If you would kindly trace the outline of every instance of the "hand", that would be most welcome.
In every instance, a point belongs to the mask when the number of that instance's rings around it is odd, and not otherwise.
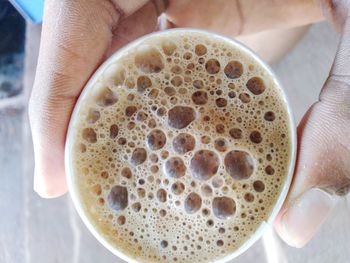
[[[35,167],[34,190],[43,197],[58,197],[67,191],[64,166],[64,152],[65,138],[70,116],[76,101],[84,85],[95,70],[109,55],[126,43],[140,36],[156,29],[157,18],[167,1],[159,0],[150,1],[146,0],[46,0],[45,5],[41,44],[36,77],[29,105],[29,114],[34,147]],[[243,1],[179,0],[170,0],[167,15],[173,26],[184,26],[204,28],[234,36],[240,34],[250,33],[270,28],[290,27],[312,22],[321,19],[321,14],[318,8],[312,4],[314,0],[285,0],[275,1],[272,5],[269,0],[262,1],[248,0]],[[300,16],[300,9],[308,11],[309,16]],[[267,20],[262,14],[269,14]],[[285,17],[282,22],[280,17]]]
[[[37,193],[43,197],[57,197],[67,192],[64,163],[64,151],[66,132],[73,107],[84,85],[95,70],[109,55],[125,43],[150,32],[156,28],[158,15],[155,3],[160,3],[158,9],[161,9],[161,1],[133,0],[126,1],[122,0],[47,0],[45,4],[44,19],[39,59],[35,81],[29,105],[29,114],[33,140],[35,157],[35,167],[34,188]]]
[[[292,186],[287,199],[275,223],[276,229],[282,238],[291,246],[301,247],[309,241],[325,220],[337,201],[337,196],[346,195],[350,189],[350,16],[350,0],[319,0],[320,4],[324,11],[325,15],[336,28],[342,32],[342,38],[328,79],[324,85],[318,100],[308,111],[299,125],[298,129],[299,149],[295,174]]]

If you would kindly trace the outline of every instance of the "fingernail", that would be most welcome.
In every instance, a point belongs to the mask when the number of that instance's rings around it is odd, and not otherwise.
[[[336,201],[334,197],[319,188],[312,188],[299,197],[289,208],[281,218],[281,224],[284,240],[290,245],[296,247],[303,247],[314,235],[325,220],[335,205]]]

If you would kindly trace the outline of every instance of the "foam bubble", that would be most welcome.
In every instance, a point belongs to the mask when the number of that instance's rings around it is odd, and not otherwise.
[[[233,128],[229,130],[229,134],[232,138],[237,139],[241,139],[242,137],[242,130],[238,128]]]
[[[233,150],[226,154],[224,161],[225,167],[227,172],[233,179],[237,180],[241,180],[249,178],[252,174],[254,170],[254,162],[252,158],[248,153],[243,151]]]
[[[217,74],[220,70],[220,62],[216,59],[210,59],[206,62],[205,66],[205,70],[206,68],[207,73],[212,74]]]
[[[147,143],[148,147],[152,150],[158,150],[162,148],[163,148],[166,143],[166,136],[162,130],[156,129],[154,130],[152,130],[147,136]]]
[[[198,193],[191,192],[186,198],[184,203],[185,211],[190,214],[192,214],[196,212],[200,209],[202,204],[202,200],[200,196],[200,195],[196,194]]]
[[[185,133],[180,133],[174,138],[173,143],[173,148],[176,153],[180,154],[184,154],[188,152],[193,150],[195,146],[195,139],[192,135]]]
[[[119,132],[119,129],[117,125],[115,124],[114,124],[110,126],[110,133],[109,137],[112,139],[114,139],[118,136]]]
[[[229,78],[231,79],[235,79],[241,77],[243,73],[243,66],[241,62],[237,61],[231,61],[225,66],[224,71],[225,75]]]
[[[183,161],[180,157],[172,157],[166,161],[164,167],[165,174],[170,177],[177,178],[179,178],[185,175],[186,169],[186,167]]]
[[[266,88],[263,79],[259,77],[252,77],[247,81],[246,86],[250,92],[251,92],[255,95],[259,95],[263,93],[264,92]]]
[[[89,128],[85,128],[84,130],[83,128],[82,135],[83,139],[90,143],[96,143],[97,141],[97,136],[95,131],[93,130],[95,129]]]
[[[198,105],[202,105],[206,104],[208,100],[208,96],[206,92],[204,91],[197,91],[192,94],[192,100],[194,103],[194,104]]]
[[[195,116],[196,116],[194,109],[192,107],[184,106],[175,106],[168,111],[168,122],[169,126],[170,126],[177,129],[182,129],[188,126],[191,122],[195,120]]]
[[[118,101],[118,98],[116,92],[113,91],[107,87],[106,87],[99,89],[98,93],[95,98],[97,105],[104,107],[110,106],[114,104]]]
[[[145,161],[147,157],[147,151],[143,148],[136,148],[133,152],[131,158],[131,163],[135,166],[139,165],[145,162]]]
[[[235,214],[236,210],[236,205],[235,201],[232,198],[224,196],[222,197],[216,197],[213,199],[212,206],[213,212],[216,217],[220,219],[226,220],[228,219]]]
[[[185,185],[181,182],[180,181],[176,181],[176,182],[172,184],[171,189],[172,193],[176,194],[174,195],[178,195],[182,194],[185,189]]]
[[[202,56],[206,54],[207,53],[207,49],[205,45],[201,44],[197,44],[195,47],[195,52],[197,56]]]
[[[93,124],[100,119],[100,112],[98,110],[94,109],[90,109],[86,118],[87,122],[91,124]]]
[[[194,155],[191,160],[190,165],[191,173],[194,178],[201,180],[207,180],[217,173],[219,165],[219,159],[216,153],[212,151],[208,150],[198,150]]]
[[[135,60],[134,60],[136,67],[140,70],[145,73],[157,73],[161,71],[164,67],[163,58],[159,51],[155,48],[150,46],[145,45],[139,47],[135,56]]]
[[[113,186],[108,195],[108,203],[109,207],[113,210],[118,211],[122,210],[126,208],[128,204],[128,192],[126,187],[118,185],[114,186]]]

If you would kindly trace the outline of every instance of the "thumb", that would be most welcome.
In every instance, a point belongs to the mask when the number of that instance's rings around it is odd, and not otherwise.
[[[349,46],[350,42],[350,19],[344,24],[342,37],[330,75],[323,88],[319,100],[309,110],[298,127],[299,150],[295,176],[287,199],[275,222],[276,229],[280,236],[290,245],[297,247],[302,247],[311,239],[326,219],[338,200],[338,196],[342,196],[348,193],[350,189],[350,76],[349,70],[350,66]]]
[[[43,197],[54,197],[64,194],[67,189],[65,177],[64,158],[64,150],[66,131],[71,113],[78,96],[87,80],[106,55],[111,44],[113,36],[113,30],[116,26],[121,15],[128,16],[147,2],[147,0],[140,1],[134,0],[125,1],[117,0],[104,1],[94,0],[47,0],[45,5],[41,44],[35,81],[29,104],[29,117],[31,126],[34,149],[35,167],[34,188],[37,193]]]

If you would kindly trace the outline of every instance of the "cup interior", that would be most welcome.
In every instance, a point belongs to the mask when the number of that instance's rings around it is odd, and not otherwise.
[[[297,144],[296,129],[291,106],[279,80],[268,65],[259,58],[257,54],[242,44],[235,40],[209,31],[194,29],[171,29],[169,30],[152,33],[142,37],[132,42],[120,49],[104,62],[88,81],[81,94],[76,104],[71,117],[67,133],[65,151],[65,166],[69,192],[75,207],[79,215],[87,227],[92,233],[98,241],[114,254],[124,260],[131,262],[138,262],[136,258],[131,258],[120,251],[107,242],[99,232],[94,227],[86,215],[79,200],[77,193],[77,189],[75,186],[75,177],[72,164],[72,148],[74,143],[73,132],[78,116],[78,110],[84,102],[89,90],[93,88],[93,85],[102,74],[106,68],[130,49],[132,49],[147,39],[157,36],[182,32],[187,32],[200,33],[205,35],[228,43],[238,48],[243,52],[254,58],[266,71],[277,85],[288,112],[288,121],[290,129],[291,151],[291,157],[285,182],[275,205],[267,221],[262,223],[255,233],[237,250],[225,257],[218,259],[215,263],[226,262],[240,255],[256,242],[263,234],[267,226],[272,224],[282,206],[288,192],[292,180],[296,157]]]

